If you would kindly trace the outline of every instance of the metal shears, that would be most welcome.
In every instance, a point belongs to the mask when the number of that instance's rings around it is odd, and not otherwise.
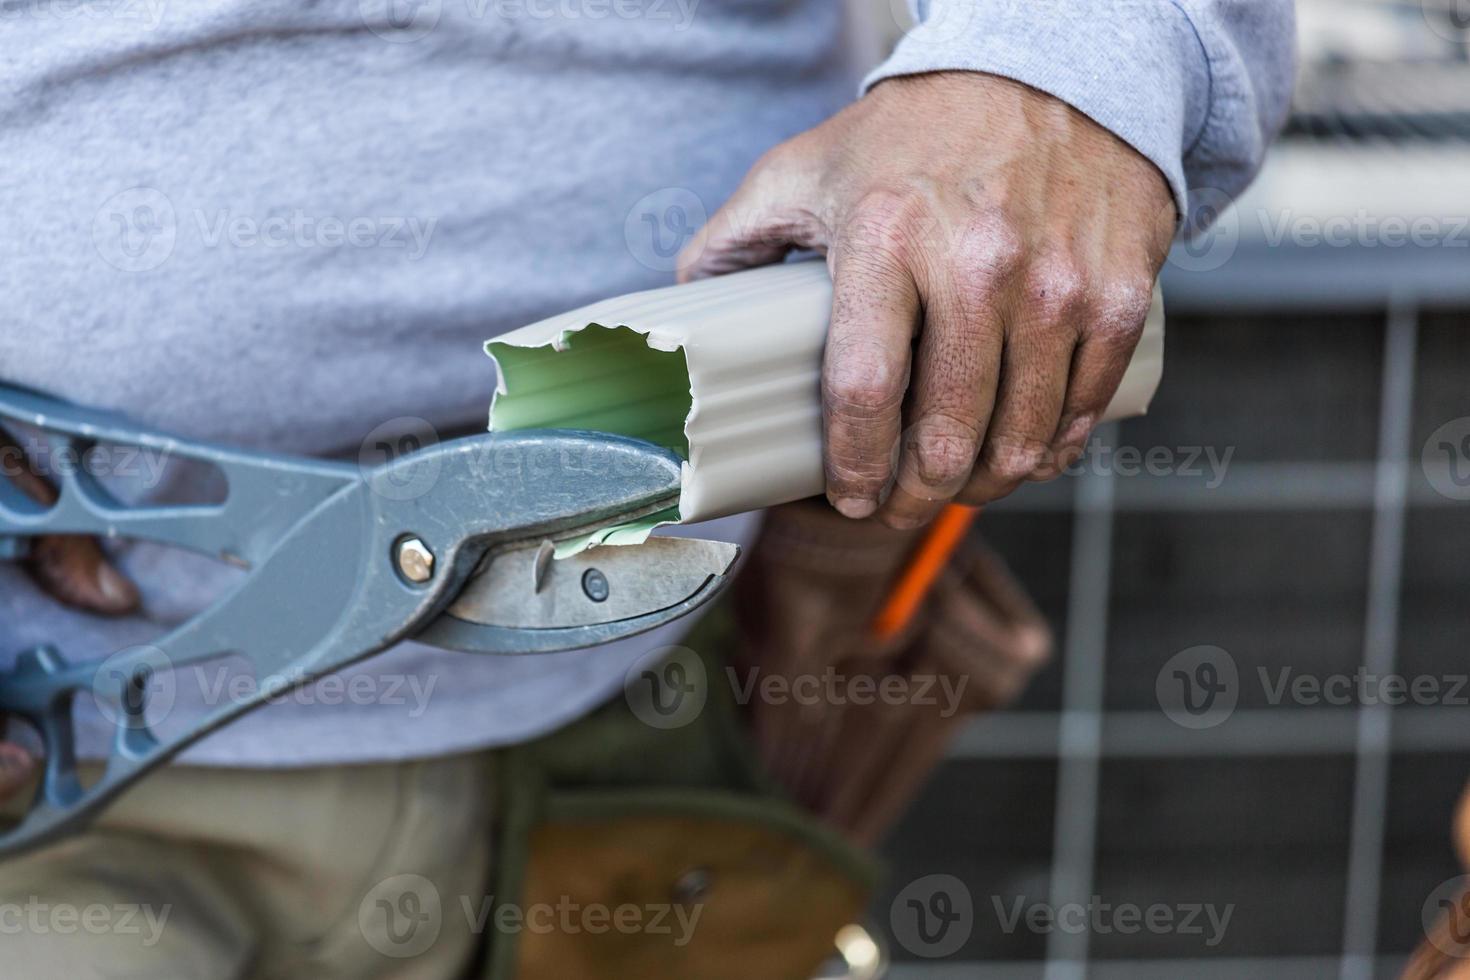
[[[149,540],[202,553],[248,569],[248,574],[217,603],[149,645],[82,662],[46,646],[23,651],[0,679],[0,710],[29,722],[45,746],[38,793],[23,821],[0,837],[0,858],[77,831],[133,783],[209,733],[278,696],[410,638],[447,649],[503,655],[536,654],[598,645],[659,627],[707,603],[724,585],[739,548],[722,542],[655,537],[640,545],[599,548],[554,561],[554,542],[663,511],[678,503],[681,461],[675,453],[641,441],[599,433],[553,430],[483,434],[430,445],[373,466],[243,451],[141,430],[122,419],[0,384],[0,427],[12,422],[37,433],[54,454],[81,461],[97,446],[122,446],[213,465],[229,485],[223,502],[174,505],[126,505],[83,465],[66,467],[56,478],[59,499],[45,507],[0,478],[0,558],[23,558],[30,538],[51,533]],[[256,679],[248,694],[233,697],[161,737],[148,722],[149,693],[157,674],[228,655],[247,662]],[[73,702],[89,693],[116,729],[101,777],[86,786],[79,773],[72,720]]]

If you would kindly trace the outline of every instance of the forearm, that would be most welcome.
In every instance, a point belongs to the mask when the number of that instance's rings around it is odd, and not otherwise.
[[[1008,77],[1065,101],[1131,145],[1164,173],[1181,216],[1188,213],[1188,191],[1206,188],[1232,198],[1250,182],[1287,111],[1294,68],[1294,9],[1287,0],[909,0],[920,23],[864,82],[865,91],[885,78],[941,70],[973,70]]]

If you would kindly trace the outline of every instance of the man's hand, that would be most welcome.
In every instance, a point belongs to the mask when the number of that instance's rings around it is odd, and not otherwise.
[[[681,279],[688,280],[778,261],[794,247],[824,251],[834,280],[833,312],[823,372],[827,497],[847,517],[876,516],[899,529],[924,523],[951,499],[977,505],[1006,495],[1024,480],[1053,478],[1076,456],[1121,381],[1149,309],[1153,284],[1174,233],[1176,211],[1165,178],[1150,162],[1122,141],[1058,99],[1004,78],[971,72],[945,72],[886,80],[829,121],[769,151],[681,257]]]
[[[136,610],[140,600],[136,586],[109,563],[98,541],[88,537],[52,535],[35,539],[26,568],[43,590],[62,603],[101,615],[122,615]],[[57,490],[46,478],[37,473],[26,453],[4,431],[0,429],[0,459],[5,463],[0,479],[8,479],[31,498],[44,505],[56,503]],[[34,762],[27,751],[16,744],[0,741],[0,801],[4,800],[26,784],[34,769]],[[0,735],[4,732],[4,718],[0,715]]]

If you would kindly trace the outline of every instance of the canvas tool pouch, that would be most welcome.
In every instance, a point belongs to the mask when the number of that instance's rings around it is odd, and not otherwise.
[[[652,980],[809,980],[832,956],[835,938],[863,920],[880,871],[868,850],[943,757],[944,745],[965,712],[1008,701],[1047,654],[1050,638],[1040,618],[1000,564],[982,550],[965,551],[905,636],[875,647],[865,628],[919,536],[842,518],[820,501],[775,508],[734,589],[662,662],[631,674],[624,695],[569,729],[501,753],[496,906],[508,906],[507,920],[490,922],[489,979],[560,980],[570,977]],[[910,699],[876,703],[844,691],[845,680],[924,677],[943,674],[962,694],[954,714]],[[831,665],[842,677],[816,700],[790,693]]]
[[[874,859],[791,802],[762,774],[721,674],[717,647],[729,644],[730,610],[714,609],[668,660],[650,667],[654,677],[675,676],[694,708],[669,719],[648,711],[635,673],[627,693],[569,729],[500,753],[495,908],[506,907],[504,920],[491,912],[486,976],[492,980],[566,980],[572,978],[647,980],[810,980],[833,954],[838,931],[861,921],[880,872]]]

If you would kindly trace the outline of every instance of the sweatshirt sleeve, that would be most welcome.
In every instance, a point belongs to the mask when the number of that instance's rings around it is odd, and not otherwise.
[[[887,78],[942,70],[973,70],[1011,78],[1065,101],[1117,135],[1154,163],[1167,178],[1181,216],[1189,215],[1190,190],[1210,189],[1200,203],[1235,197],[1255,176],[1269,142],[1286,118],[1295,70],[1295,26],[1292,0],[908,0],[917,23],[886,61],[863,81],[863,91]]]

